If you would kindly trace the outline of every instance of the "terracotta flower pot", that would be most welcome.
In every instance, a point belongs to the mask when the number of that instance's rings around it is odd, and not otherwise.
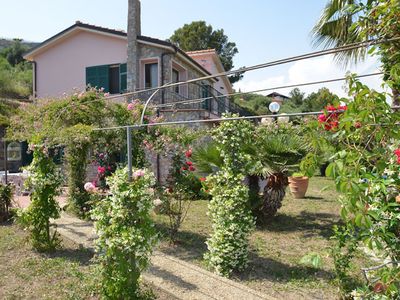
[[[289,185],[292,195],[293,193],[294,198],[299,199],[304,198],[308,187],[309,179],[307,176],[302,176],[304,177],[289,177]]]

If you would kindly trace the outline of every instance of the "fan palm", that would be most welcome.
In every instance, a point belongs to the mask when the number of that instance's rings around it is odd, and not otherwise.
[[[267,220],[274,216],[282,204],[282,201],[286,193],[286,189],[288,185],[288,174],[290,170],[296,167],[309,151],[309,147],[307,143],[296,130],[290,127],[283,131],[262,126],[258,128],[257,136],[258,134],[257,142],[255,146],[257,151],[257,162],[255,166],[254,172],[266,179],[266,185],[264,189],[261,203],[255,211],[256,215],[263,220]]]
[[[250,192],[250,204],[259,222],[269,219],[276,214],[277,210],[281,207],[282,203],[288,183],[288,174],[291,169],[296,166],[307,153],[309,149],[308,145],[304,140],[291,126],[283,130],[279,127],[269,126],[260,126],[255,133],[255,142],[245,148],[246,153],[250,155],[253,159],[252,170],[247,175]],[[204,174],[211,174],[217,172],[223,164],[223,159],[214,141],[209,142],[196,148],[193,154],[193,159],[196,165],[198,171]],[[259,178],[266,179],[267,184],[264,189],[262,197],[259,196]]]

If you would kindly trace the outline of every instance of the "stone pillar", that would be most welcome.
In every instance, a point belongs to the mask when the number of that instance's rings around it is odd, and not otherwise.
[[[135,91],[138,87],[138,63],[138,49],[137,36],[141,36],[141,20],[140,16],[141,12],[140,4],[141,6],[140,0],[128,0],[128,22],[127,37],[128,41],[127,52],[127,91]]]

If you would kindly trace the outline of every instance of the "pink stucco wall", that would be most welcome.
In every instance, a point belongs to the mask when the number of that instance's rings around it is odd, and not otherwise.
[[[37,54],[34,58],[37,64],[37,69],[36,73],[37,79],[37,97],[41,98],[48,97],[58,97],[65,93],[72,93],[75,87],[81,90],[85,88],[86,80],[85,68],[90,66],[119,63],[125,63],[127,59],[127,46],[126,39],[96,34],[85,31],[79,31],[72,36],[59,42],[42,54]]]
[[[213,55],[214,54],[210,53],[199,54],[201,53],[193,54],[188,54],[197,62],[206,69],[209,73],[214,74],[220,73],[224,71],[217,68],[217,66],[213,59]],[[223,80],[219,77],[219,81],[214,83],[213,87],[217,90],[223,94],[230,93],[231,91],[230,87],[227,87]]]

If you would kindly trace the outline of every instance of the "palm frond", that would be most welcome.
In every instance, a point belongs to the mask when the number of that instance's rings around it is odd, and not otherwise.
[[[207,175],[215,172],[219,170],[223,164],[223,160],[221,156],[220,152],[217,148],[215,142],[210,141],[205,144],[197,147],[194,149],[192,157],[198,171],[199,172]]]
[[[360,0],[329,0],[318,21],[311,31],[312,38],[314,47],[330,48],[343,46],[362,41],[359,31],[355,28],[353,28],[354,21],[357,15],[346,8],[350,5],[357,4]],[[345,67],[351,63],[357,63],[362,61],[365,59],[366,49],[364,48],[355,49],[341,52],[335,54],[335,59],[341,66]]]

